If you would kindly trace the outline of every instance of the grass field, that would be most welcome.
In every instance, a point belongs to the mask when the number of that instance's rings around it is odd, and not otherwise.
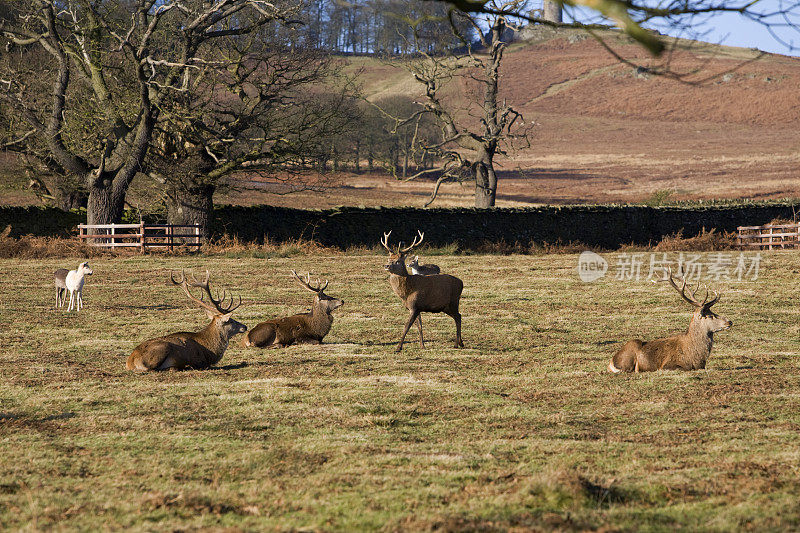
[[[715,309],[735,322],[732,330],[720,333],[706,371],[613,376],[605,371],[610,355],[623,339],[661,335],[685,328],[690,310],[667,285],[602,279],[589,285],[578,281],[575,255],[436,257],[434,262],[463,279],[464,350],[452,349],[453,323],[449,318],[424,315],[427,349],[419,349],[413,328],[402,354],[393,351],[406,315],[390,289],[379,256],[304,256],[289,258],[127,257],[93,260],[94,275],[85,288],[86,309],[77,315],[54,310],[50,276],[55,267],[77,265],[79,260],[2,260],[0,378],[0,529],[119,530],[225,529],[334,530],[585,530],[779,530],[800,528],[800,352],[798,252],[764,253],[759,280],[711,283],[725,293]],[[290,279],[288,269],[308,270],[330,279],[329,294],[345,299],[325,345],[262,351],[232,346],[216,369],[141,375],[125,371],[125,358],[139,341],[177,330],[201,328],[207,320],[176,288],[165,284],[167,268],[209,268],[218,286],[234,289],[246,301],[235,317],[251,326],[264,318],[306,310],[311,296]]]

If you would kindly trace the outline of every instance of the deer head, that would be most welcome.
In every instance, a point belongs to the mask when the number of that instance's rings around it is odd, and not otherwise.
[[[334,310],[343,305],[343,300],[331,297],[325,294],[324,291],[328,285],[327,279],[323,285],[318,278],[315,286],[311,286],[311,272],[308,273],[305,281],[292,269],[291,273],[301,286],[315,294],[314,307],[318,307],[329,314]]]
[[[384,233],[384,237],[381,241],[382,246],[389,252],[388,263],[383,267],[392,274],[403,276],[408,275],[405,260],[406,255],[415,247],[422,243],[424,237],[424,233],[418,230],[418,234],[410,246],[402,249],[402,244],[398,244],[395,250],[389,247],[388,241],[391,231]]]
[[[77,270],[79,275],[92,275],[93,271],[90,267],[88,261],[86,262],[82,262],[79,266]]]
[[[712,333],[728,329],[732,326],[732,322],[724,317],[718,315],[711,310],[712,306],[719,302],[720,298],[720,294],[715,291],[712,298],[709,299],[710,293],[708,289],[705,289],[705,295],[702,301],[699,301],[696,295],[700,287],[700,282],[688,296],[686,292],[687,282],[684,274],[680,279],[673,275],[671,268],[668,268],[666,275],[662,280],[653,280],[660,282],[668,281],[673,288],[677,291],[683,300],[692,305],[696,310],[693,312],[691,325],[700,329],[708,333]]]
[[[201,306],[212,321],[220,330],[224,334],[227,339],[239,333],[243,333],[247,331],[247,326],[231,318],[232,313],[241,305],[241,297],[236,305],[233,305],[233,298],[231,295],[229,305],[223,305],[228,296],[227,291],[223,291],[221,298],[217,297],[215,298],[210,288],[209,282],[210,274],[207,269],[205,279],[202,283],[195,278],[194,274],[191,275],[191,283],[187,280],[182,270],[180,279],[176,280],[171,272],[170,279],[173,284],[181,287],[189,299]],[[193,295],[190,290],[189,286],[194,287],[201,288],[208,297],[210,303],[205,302],[202,295],[200,299]]]

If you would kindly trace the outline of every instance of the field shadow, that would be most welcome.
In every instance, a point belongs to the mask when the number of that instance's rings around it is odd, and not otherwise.
[[[214,370],[235,370],[244,368],[249,366],[254,363],[243,362],[231,364],[221,366],[213,367]]]
[[[517,170],[502,170],[496,172],[499,180],[510,179],[535,181],[542,180],[588,181],[593,180],[610,180],[624,184],[628,184],[628,180],[619,177],[583,172],[577,169],[557,169],[559,170],[536,168],[531,169]]]

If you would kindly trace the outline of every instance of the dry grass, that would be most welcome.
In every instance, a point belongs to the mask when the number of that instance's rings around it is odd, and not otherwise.
[[[324,246],[312,240],[299,239],[281,242],[267,240],[262,244],[244,242],[235,237],[224,236],[202,245],[199,253],[208,257],[216,256],[263,259],[303,256],[321,256],[379,254],[383,252],[379,246],[371,247],[362,246],[350,247],[345,250],[334,247]],[[74,239],[24,236],[19,238],[8,237],[8,228],[0,236],[0,258],[38,259],[74,257],[130,257],[140,252],[130,249],[120,249],[112,251],[85,245]],[[588,246],[580,242],[565,242],[558,240],[552,243],[491,241],[480,243],[470,250],[461,250],[456,244],[440,247],[423,247],[420,251],[424,255],[482,254],[489,255],[537,255],[578,253],[591,248],[599,252],[603,249]],[[701,233],[693,237],[683,237],[682,232],[664,238],[654,246],[622,245],[619,251],[716,251],[734,249],[736,242],[735,234],[703,229]],[[159,256],[190,256],[198,253],[194,248],[177,246],[173,252],[154,250],[149,253]]]
[[[707,231],[704,227],[699,235],[691,237],[684,237],[682,230],[674,235],[665,237],[652,249],[659,252],[686,251],[710,251],[731,250],[736,247],[736,232],[719,232],[714,229]]]
[[[791,530],[800,527],[798,455],[800,448],[800,352],[798,312],[800,253],[764,253],[759,280],[713,282],[725,295],[715,309],[735,322],[734,328],[718,335],[707,371],[611,376],[604,371],[611,353],[625,338],[651,338],[685,327],[689,311],[668,286],[606,278],[587,285],[577,280],[576,255],[439,256],[436,264],[464,279],[464,350],[452,349],[453,324],[446,316],[424,318],[428,347],[420,350],[413,338],[401,355],[392,352],[406,315],[386,282],[382,255],[248,258],[219,255],[100,257],[85,290],[86,312],[68,314],[52,309],[51,270],[81,259],[1,260],[0,312],[4,318],[4,341],[0,349],[0,525],[1,529],[266,530],[667,530]],[[324,346],[261,351],[231,346],[217,369],[142,375],[125,371],[125,358],[142,339],[205,325],[204,315],[164,280],[167,269],[210,269],[214,280],[245,298],[236,318],[248,324],[307,308],[309,295],[290,280],[288,269],[309,270],[330,281],[329,292],[345,301]]]
[[[96,257],[102,253],[98,249],[87,246],[76,239],[65,239],[50,237],[40,237],[26,236],[19,238],[10,237],[11,226],[7,226],[0,234],[0,258],[5,259],[11,258],[32,259],[52,258],[77,256],[86,257]]]

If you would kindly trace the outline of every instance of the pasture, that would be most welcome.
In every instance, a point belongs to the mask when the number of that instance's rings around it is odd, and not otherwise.
[[[605,278],[589,284],[577,279],[577,255],[511,256],[427,256],[419,255],[463,279],[463,350],[453,349],[454,323],[447,316],[423,314],[427,348],[419,349],[416,328],[411,328],[402,354],[393,353],[407,314],[388,285],[384,255],[299,256],[287,258],[137,256],[95,259],[84,291],[85,309],[77,314],[53,310],[52,271],[61,266],[75,267],[81,259],[1,260],[0,427],[0,529],[98,529],[461,530],[663,530],[681,527],[708,531],[800,529],[800,253],[764,252],[759,280],[710,282],[724,293],[715,310],[735,322],[731,330],[719,333],[706,370],[613,376],[605,370],[612,353],[625,339],[660,337],[686,328],[691,310],[668,285]],[[237,337],[217,367],[203,371],[138,374],[125,371],[125,359],[140,341],[174,331],[199,329],[207,323],[205,315],[165,279],[170,268],[211,269],[212,283],[242,296],[244,303],[234,317],[251,327],[263,319],[307,310],[312,296],[290,279],[290,267],[331,280],[326,293],[344,299],[325,344],[266,351],[242,348]]]

